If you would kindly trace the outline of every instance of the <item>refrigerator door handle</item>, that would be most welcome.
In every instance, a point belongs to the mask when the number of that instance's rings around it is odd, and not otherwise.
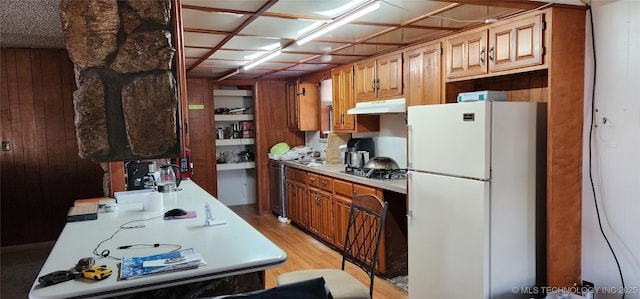
[[[409,218],[410,219],[413,215],[413,211],[412,210],[408,210],[407,215],[406,214],[407,218]]]
[[[409,169],[413,169],[412,163],[413,159],[412,155],[411,144],[408,144],[407,151],[407,157],[408,155],[407,164],[407,168]],[[412,132],[412,126],[411,124],[407,124],[407,130],[408,140],[411,140]]]

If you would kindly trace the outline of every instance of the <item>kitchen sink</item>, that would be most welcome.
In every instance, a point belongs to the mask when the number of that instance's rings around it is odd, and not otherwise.
[[[325,158],[314,158],[310,159],[306,159],[294,160],[290,161],[292,162],[304,165],[308,165],[313,162],[318,163],[323,163],[325,162]]]

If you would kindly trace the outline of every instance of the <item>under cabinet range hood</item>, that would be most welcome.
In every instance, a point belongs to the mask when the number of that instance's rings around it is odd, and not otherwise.
[[[406,101],[405,98],[397,98],[399,99],[381,100],[380,101],[362,102],[356,103],[355,107],[347,111],[347,114],[374,114],[397,113],[405,113],[406,109],[405,105]]]

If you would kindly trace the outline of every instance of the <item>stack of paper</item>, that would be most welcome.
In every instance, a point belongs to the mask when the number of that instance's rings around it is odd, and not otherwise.
[[[161,254],[141,257],[123,257],[121,260],[121,265],[120,278],[124,280],[142,277],[150,275],[158,274],[182,270],[193,269],[207,264],[196,251],[192,248],[184,250]]]

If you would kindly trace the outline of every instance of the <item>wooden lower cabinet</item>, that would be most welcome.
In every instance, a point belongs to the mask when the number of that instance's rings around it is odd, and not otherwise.
[[[389,193],[381,189],[298,169],[293,167],[286,167],[286,197],[287,213],[292,222],[302,229],[333,246],[339,251],[343,250],[352,198],[356,194],[373,194],[384,200],[388,197],[389,209],[379,252],[379,262],[377,266],[377,271],[388,278],[407,274],[406,211],[406,195],[393,192]]]
[[[306,172],[290,168],[287,168],[286,173],[286,206],[287,214],[291,220],[293,222],[306,228],[309,224],[307,192],[306,182],[304,180]]]

